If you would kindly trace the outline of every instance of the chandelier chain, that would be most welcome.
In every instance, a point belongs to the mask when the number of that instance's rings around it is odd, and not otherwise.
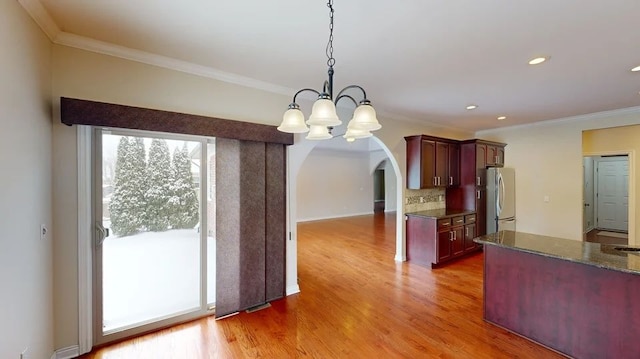
[[[334,17],[333,0],[329,0],[327,5],[330,10],[330,26],[329,24],[330,33],[328,43],[326,49],[326,54],[328,59],[326,64],[330,67],[333,67],[335,64],[335,59],[333,56],[333,35],[334,21]]]

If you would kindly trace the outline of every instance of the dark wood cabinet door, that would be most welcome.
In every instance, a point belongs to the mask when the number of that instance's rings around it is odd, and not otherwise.
[[[438,263],[450,259],[452,256],[451,244],[453,236],[453,233],[450,231],[444,231],[438,232],[437,251],[437,259]]]
[[[449,144],[448,149],[448,171],[447,186],[459,186],[461,182],[460,177],[460,145],[456,144]]]
[[[498,151],[498,147],[491,145],[487,145],[486,160],[486,166],[495,166],[497,162]]]
[[[476,188],[476,236],[481,236],[486,234],[486,208],[487,204],[486,193],[486,188]]]
[[[487,145],[483,144],[476,144],[476,186],[482,187],[486,186],[486,168],[487,164],[486,160],[487,154]]]
[[[505,151],[504,147],[499,147],[497,148],[496,166],[503,166],[504,164],[504,159]]]
[[[421,177],[421,188],[429,188],[434,187],[437,185],[435,177],[436,177],[436,164],[435,166],[437,149],[436,148],[436,142],[428,140],[422,140],[421,145],[422,152],[421,165],[422,176]]]
[[[447,186],[448,182],[447,173],[449,156],[448,153],[449,147],[448,143],[436,142],[435,165],[436,186]]]
[[[470,251],[476,248],[476,244],[473,240],[476,236],[476,225],[477,224],[473,223],[472,224],[468,224],[464,226],[465,233],[464,234],[464,251]]]
[[[453,237],[453,241],[451,241],[452,256],[456,256],[461,255],[464,251],[464,244],[465,240],[464,235],[464,228],[463,226],[459,226],[452,229],[454,233]]]

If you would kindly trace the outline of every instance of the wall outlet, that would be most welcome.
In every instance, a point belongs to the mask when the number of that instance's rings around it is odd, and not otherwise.
[[[25,348],[20,354],[20,359],[29,359],[28,350],[28,348]]]
[[[48,232],[48,230],[45,224],[41,224],[40,227],[40,239],[42,240],[46,240]]]

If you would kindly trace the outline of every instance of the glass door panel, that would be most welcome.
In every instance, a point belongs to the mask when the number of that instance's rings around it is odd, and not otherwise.
[[[100,332],[97,342],[107,342],[109,335],[138,329],[153,330],[153,324],[166,325],[173,320],[186,320],[185,316],[204,315],[207,309],[203,294],[211,285],[204,268],[215,267],[214,257],[203,256],[210,240],[206,234],[212,231],[206,220],[208,203],[215,199],[215,192],[207,194],[207,200],[203,203],[203,187],[209,184],[201,165],[206,150],[206,141],[135,133],[99,131],[96,141],[101,183],[97,191],[96,225],[99,229],[95,249],[95,281],[97,317]],[[204,263],[211,257],[211,264]],[[208,230],[202,233],[202,225]]]

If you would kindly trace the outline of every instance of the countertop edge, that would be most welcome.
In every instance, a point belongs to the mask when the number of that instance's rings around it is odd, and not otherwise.
[[[605,264],[571,258],[561,256],[529,249],[505,245],[491,241],[482,240],[479,236],[478,238],[473,238],[473,242],[485,245],[491,245],[516,251],[528,253],[545,257],[558,259],[567,261],[591,266],[603,269],[606,269],[640,276],[640,272],[629,269],[611,266]],[[634,255],[633,253],[628,255]]]

